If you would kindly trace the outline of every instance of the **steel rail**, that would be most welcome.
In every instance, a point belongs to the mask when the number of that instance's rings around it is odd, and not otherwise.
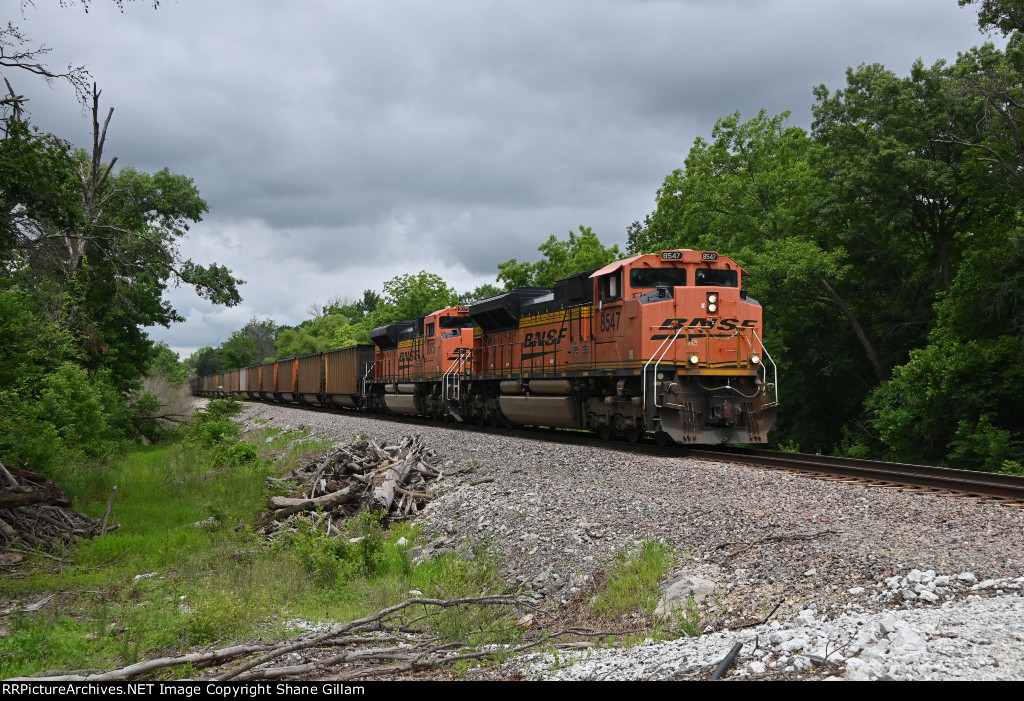
[[[966,493],[972,495],[1024,502],[1024,477],[1020,476],[929,466],[817,455],[741,448],[722,447],[718,448],[682,448],[683,455],[759,465],[790,471],[819,473],[862,480]]]

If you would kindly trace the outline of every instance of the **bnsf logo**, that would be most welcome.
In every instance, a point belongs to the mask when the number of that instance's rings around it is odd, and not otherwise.
[[[522,342],[522,349],[532,348],[554,346],[560,344],[567,334],[567,328],[562,328],[558,330],[553,329],[543,332],[544,331],[527,333]]]
[[[756,328],[759,322],[753,318],[741,321],[735,318],[718,319],[714,318],[676,318],[674,319],[665,319],[655,334],[651,336],[651,340],[660,340],[671,338],[681,329],[697,332],[701,332],[714,330],[722,332],[733,332],[737,330],[752,329]]]

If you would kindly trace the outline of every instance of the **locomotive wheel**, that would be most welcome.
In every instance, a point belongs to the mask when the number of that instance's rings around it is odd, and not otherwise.
[[[637,443],[643,435],[643,431],[640,427],[635,427],[626,430],[625,434],[626,438],[629,443]]]
[[[601,440],[606,441],[611,440],[613,433],[613,427],[610,425],[603,425],[598,428],[596,432]]]
[[[654,434],[655,441],[658,446],[663,447],[672,443],[673,441],[667,432],[659,431]]]

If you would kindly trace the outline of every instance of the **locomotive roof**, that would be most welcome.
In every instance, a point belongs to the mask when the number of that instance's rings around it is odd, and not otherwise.
[[[714,262],[724,262],[739,269],[744,275],[748,274],[730,258],[720,255],[716,252],[690,249],[667,249],[659,253],[645,254],[640,254],[614,262],[592,273],[590,277],[594,278],[608,274],[644,259],[652,263],[686,263],[705,264],[709,266]],[[669,259],[664,257],[666,253],[680,255]],[[708,255],[714,255],[712,259],[705,258]]]

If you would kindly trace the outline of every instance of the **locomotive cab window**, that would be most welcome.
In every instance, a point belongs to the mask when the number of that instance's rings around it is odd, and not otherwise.
[[[630,271],[630,286],[634,289],[644,289],[664,287],[670,288],[680,286],[685,286],[687,282],[686,268],[636,268]]]
[[[738,287],[738,273],[734,270],[705,268],[698,268],[695,272],[695,285],[702,286]]]
[[[599,278],[599,299],[606,301],[620,300],[622,296],[621,271],[617,271]]]
[[[435,335],[435,324],[433,323],[426,324],[425,335],[430,337]]]
[[[475,325],[471,317],[449,316],[447,317],[442,317],[438,320],[440,329],[454,329],[471,328]]]

